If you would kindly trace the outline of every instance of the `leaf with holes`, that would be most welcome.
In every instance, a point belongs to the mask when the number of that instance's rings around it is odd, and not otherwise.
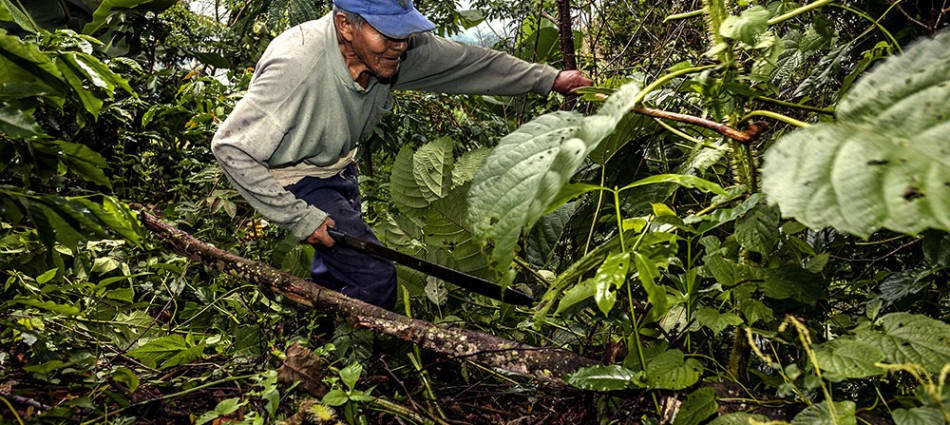
[[[893,57],[860,80],[837,107],[838,122],[818,124],[783,137],[766,153],[763,174],[763,189],[772,203],[778,204],[785,216],[793,217],[811,228],[833,227],[841,231],[864,237],[882,228],[908,234],[916,234],[928,228],[950,230],[950,146],[945,139],[950,127],[950,86],[950,33],[945,32],[935,38],[917,43],[900,56]]]

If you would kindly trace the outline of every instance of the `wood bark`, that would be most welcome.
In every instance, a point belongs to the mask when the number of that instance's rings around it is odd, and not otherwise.
[[[558,19],[557,23],[559,31],[560,45],[563,61],[563,70],[577,70],[576,55],[574,44],[574,36],[572,26],[573,24],[570,7],[570,0],[557,0],[558,14]],[[568,95],[566,100],[562,107],[563,110],[569,110],[575,107],[577,100],[577,95]]]
[[[478,332],[457,328],[444,328],[367,304],[288,273],[282,272],[266,264],[244,258],[216,248],[144,212],[141,216],[143,224],[174,252],[220,271],[268,288],[306,307],[331,311],[355,327],[368,329],[416,344],[423,348],[438,352],[459,360],[467,360],[546,383],[565,385],[562,377],[580,368],[597,364],[594,360],[560,349],[536,347]]]

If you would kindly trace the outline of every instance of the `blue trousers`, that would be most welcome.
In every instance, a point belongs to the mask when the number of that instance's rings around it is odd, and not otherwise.
[[[395,305],[396,271],[392,262],[377,256],[363,253],[341,244],[337,244],[331,248],[316,246],[311,272],[311,280],[349,296],[377,306],[391,310]],[[330,178],[308,177],[286,188],[298,198],[328,213],[335,222],[336,228],[355,237],[380,243],[369,227],[361,218],[361,202],[355,166],[351,165],[339,174]]]

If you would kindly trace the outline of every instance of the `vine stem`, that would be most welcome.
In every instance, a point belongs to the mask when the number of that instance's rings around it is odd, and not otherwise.
[[[794,103],[780,100],[764,96],[755,96],[752,100],[757,100],[776,105],[792,108],[828,115],[834,115],[835,112],[833,108],[822,108]]]
[[[638,105],[643,102],[643,101],[648,94],[677,77],[710,69],[717,67],[718,65],[714,64],[687,68],[664,75],[642,89],[635,98],[633,104]]]
[[[13,414],[17,421],[20,425],[24,425],[23,421],[16,410],[6,397],[1,396],[0,394],[0,401],[3,401]]]
[[[804,6],[800,7],[780,16],[771,19],[766,23],[770,26],[780,23],[793,18],[797,16],[823,6],[830,4],[834,0],[819,0]]]
[[[745,121],[754,116],[762,116],[775,119],[797,127],[804,128],[810,127],[810,124],[798,120],[776,112],[764,110],[756,110],[746,114],[740,121]]]

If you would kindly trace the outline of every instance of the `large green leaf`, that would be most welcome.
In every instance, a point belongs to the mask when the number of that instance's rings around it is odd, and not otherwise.
[[[649,361],[646,370],[647,385],[651,388],[678,390],[686,388],[696,383],[702,374],[703,367],[699,360],[692,358],[685,359],[683,352],[677,349],[672,349],[661,353]]]
[[[818,363],[825,372],[825,378],[837,380],[843,378],[861,378],[883,374],[884,370],[874,365],[884,360],[885,356],[880,347],[865,342],[844,339],[835,340],[817,347],[815,351]]]
[[[91,35],[104,25],[108,17],[120,10],[125,9],[133,9],[138,7],[142,7],[150,11],[157,13],[175,4],[178,0],[103,0],[93,14],[93,20],[84,26],[82,32],[85,34]]]
[[[441,138],[433,142],[428,143],[419,148],[413,156],[413,166],[412,170],[414,179],[426,201],[433,202],[444,197],[451,188],[452,181],[453,155],[453,141],[448,138]]]
[[[895,425],[946,425],[946,420],[940,410],[933,408],[921,407],[909,409],[895,409],[892,413],[892,417],[894,421]]]
[[[790,425],[856,425],[857,421],[855,414],[856,410],[856,404],[850,401],[834,402],[832,407],[827,401],[809,406],[795,416]]]
[[[427,201],[415,179],[414,174],[413,149],[408,146],[404,146],[398,153],[392,167],[392,171],[390,181],[390,191],[393,203],[405,214],[418,216],[424,214],[425,209],[428,205]]]
[[[920,42],[908,49],[904,55],[891,58],[857,83],[837,108],[839,122],[819,124],[781,138],[766,154],[763,175],[763,188],[771,202],[778,204],[784,215],[793,217],[812,228],[834,227],[839,230],[864,237],[881,228],[914,235],[927,228],[950,230],[950,146],[946,136],[950,128],[950,56],[950,33],[945,32],[936,38]]]
[[[680,409],[676,414],[673,425],[698,425],[710,416],[716,413],[719,406],[716,400],[717,397],[715,388],[709,387],[705,387],[690,393],[680,407]]]
[[[616,364],[607,366],[594,366],[581,369],[567,377],[567,382],[571,385],[583,389],[597,391],[608,391],[642,387],[641,376],[639,372],[632,371]]]
[[[430,247],[438,247],[451,254],[454,268],[467,273],[487,278],[494,278],[494,274],[489,270],[485,259],[478,244],[473,238],[464,221],[466,210],[465,198],[467,191],[467,185],[452,191],[444,198],[432,203],[428,210],[424,232],[426,244]]]
[[[515,245],[521,234],[529,229],[548,211],[551,204],[590,152],[608,135],[612,132],[626,113],[638,100],[639,86],[632,83],[622,87],[610,97],[597,114],[587,117],[571,112],[560,111],[544,115],[526,124],[501,140],[474,179],[469,195],[469,218],[473,231],[490,253],[490,263],[496,269],[507,270],[513,259]]]
[[[947,323],[924,316],[907,313],[893,313],[881,317],[876,323],[882,328],[878,331],[864,332],[855,336],[857,340],[879,347],[883,352],[887,361],[891,363],[904,364],[911,363],[920,365],[933,373],[938,373],[946,364],[950,364],[950,327]]]
[[[11,138],[28,139],[42,137],[44,133],[35,120],[33,116],[34,109],[30,108],[23,108],[12,103],[3,102],[0,106],[0,133],[5,134]]]

